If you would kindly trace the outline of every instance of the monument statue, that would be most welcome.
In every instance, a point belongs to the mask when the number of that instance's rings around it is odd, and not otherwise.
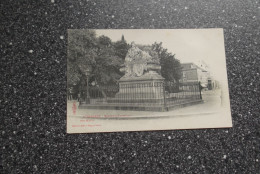
[[[113,103],[120,103],[124,102],[133,104],[143,103],[163,103],[163,88],[164,78],[158,73],[161,69],[161,66],[159,64],[158,55],[157,57],[149,55],[150,47],[145,47],[146,51],[143,50],[133,43],[132,42],[131,47],[128,51],[123,65],[120,70],[120,71],[125,73],[125,75],[119,79],[119,92],[116,94],[115,99],[109,99],[108,102]]]
[[[134,77],[140,77],[148,73],[157,73],[161,68],[159,64],[159,60],[153,57],[147,52],[142,50],[135,45],[136,44],[132,42],[131,47],[128,51],[126,56],[124,65],[123,66],[120,70],[120,71],[125,73],[125,75],[120,79],[124,79]]]

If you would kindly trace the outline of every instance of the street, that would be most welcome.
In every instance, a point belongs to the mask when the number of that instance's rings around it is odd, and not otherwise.
[[[210,128],[222,126],[227,127],[231,126],[231,119],[227,116],[231,112],[221,107],[221,90],[212,90],[210,91],[203,91],[202,93],[203,103],[174,110],[166,112],[133,111],[115,110],[105,110],[83,109],[77,109],[73,111],[73,105],[78,107],[78,102],[74,101],[69,101],[67,104],[67,129],[69,133],[90,132],[104,132],[125,131],[148,130],[182,129],[201,128]]]

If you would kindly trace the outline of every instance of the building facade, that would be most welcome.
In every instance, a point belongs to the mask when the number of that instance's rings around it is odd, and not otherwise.
[[[208,85],[208,80],[210,79],[210,75],[209,71],[204,69],[205,68],[200,67],[193,63],[183,63],[182,65],[181,63],[182,71],[182,77],[180,81],[181,82],[201,82],[201,84],[203,87],[207,87]]]

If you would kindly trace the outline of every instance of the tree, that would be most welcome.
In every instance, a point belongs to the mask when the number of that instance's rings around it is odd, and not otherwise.
[[[99,45],[103,47],[111,47],[112,46],[112,42],[110,38],[106,36],[103,35],[99,37],[98,40]]]
[[[116,84],[118,79],[123,75],[119,70],[120,66],[123,62],[122,58],[118,57],[113,43],[109,37],[103,36],[97,37],[94,30],[69,30],[68,37],[68,50],[67,77],[68,86],[75,85],[81,90],[86,87],[87,82],[91,84],[94,80],[97,86],[111,84],[111,85]],[[80,86],[83,88],[78,87]]]
[[[92,67],[90,66],[95,63],[95,58],[97,55],[96,51],[97,49],[97,43],[96,34],[94,30],[69,30],[68,33],[68,58],[67,67],[68,85],[77,85],[82,82],[81,81],[83,78],[84,80],[88,70]]]
[[[122,75],[122,74],[119,70],[121,65],[124,61],[118,56],[117,56],[115,48],[110,38],[109,38],[105,36],[101,36],[98,38],[99,42],[98,48],[99,47],[97,56],[95,60],[94,69],[93,73],[95,78],[95,81],[102,85],[113,84],[117,83],[117,82]]]
[[[161,69],[161,74],[165,79],[167,81],[177,82],[178,83],[181,77],[181,65],[179,60],[175,58],[175,54],[172,54],[168,52],[168,50],[162,47],[162,42],[158,43],[155,42],[152,46],[152,49],[157,52],[160,61]]]
[[[128,51],[128,50],[130,47],[126,42],[124,38],[124,35],[122,35],[121,40],[118,41],[114,43],[115,53],[115,54],[123,60],[124,60]]]

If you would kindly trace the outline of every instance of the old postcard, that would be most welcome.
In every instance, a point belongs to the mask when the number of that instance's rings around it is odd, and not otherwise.
[[[67,133],[84,133],[130,131],[164,130],[185,129],[216,128],[232,127],[225,54],[223,29],[118,29],[86,30],[68,30],[67,88]]]

